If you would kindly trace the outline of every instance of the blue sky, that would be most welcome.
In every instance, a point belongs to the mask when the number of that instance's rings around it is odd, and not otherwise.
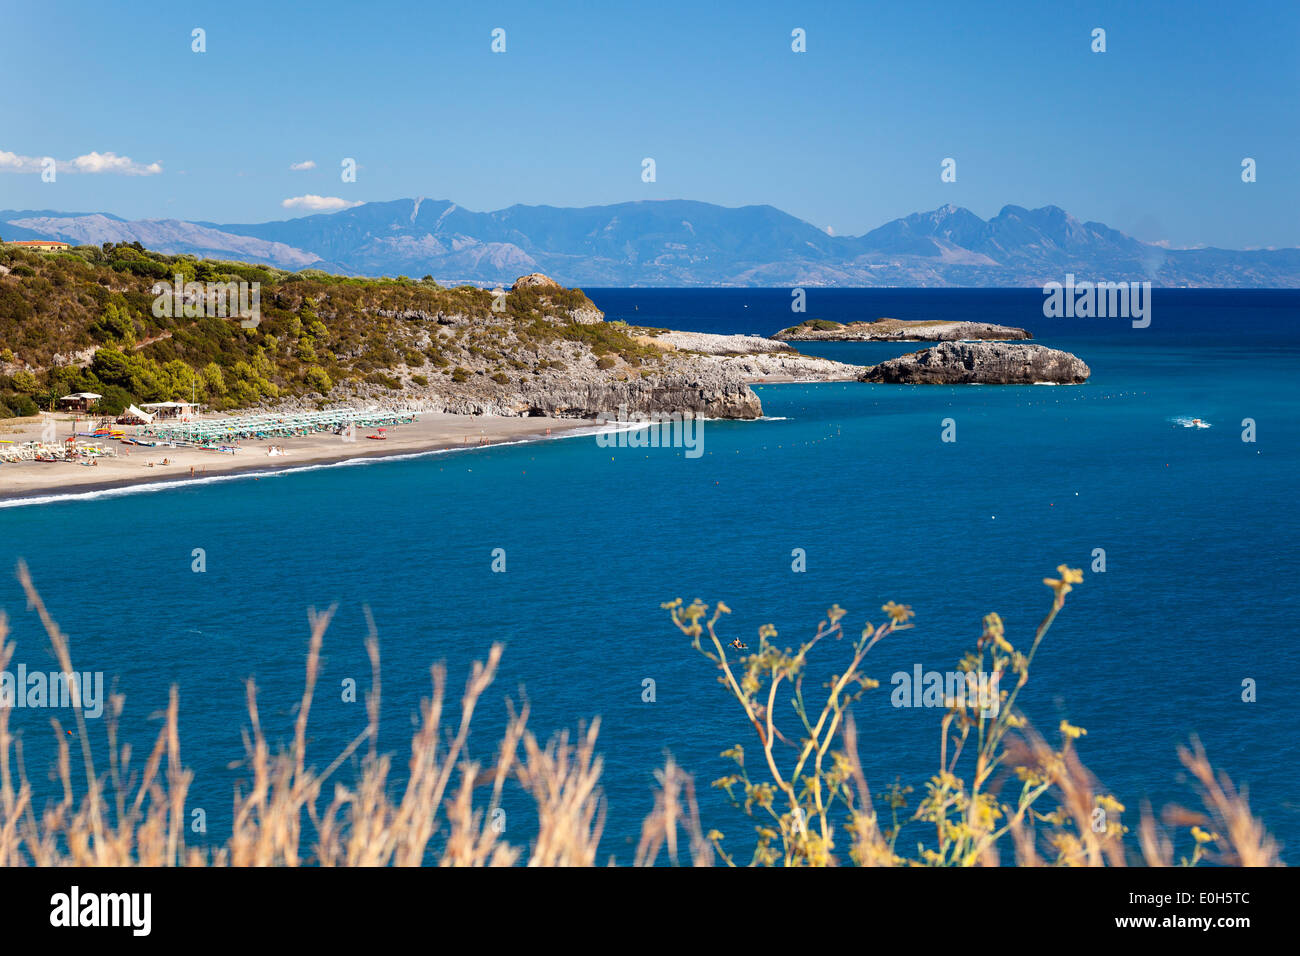
[[[1300,245],[1300,2],[943,3],[694,3],[340,3],[4,3],[0,3],[0,171],[0,203],[0,208],[111,212],[129,218],[172,218],[240,224],[309,214],[303,195],[348,202],[427,196],[486,211],[514,204],[588,205],[647,198],[690,198],[729,206],[766,202],[839,234],[858,234],[900,216],[954,202],[988,218],[1007,202],[1032,207],[1051,203],[1151,241],[1236,248]],[[45,184],[30,162],[49,155],[59,162],[56,182]],[[355,183],[340,182],[340,161],[349,156],[360,164]],[[941,183],[939,164],[948,156],[957,161],[957,182]],[[1257,183],[1241,182],[1242,158],[1257,160]],[[806,30],[807,53],[791,52],[791,30]],[[491,52],[491,30],[506,29],[506,53]],[[194,27],[206,30],[207,53],[190,51]],[[1090,51],[1093,28],[1106,29],[1106,53]],[[656,159],[656,182],[640,179],[645,156]]]

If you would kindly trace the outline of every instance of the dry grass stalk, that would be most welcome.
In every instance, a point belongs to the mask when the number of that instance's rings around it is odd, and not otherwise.
[[[446,715],[446,668],[431,667],[431,695],[422,702],[404,783],[391,782],[392,758],[379,752],[380,661],[373,621],[365,644],[373,670],[364,729],[321,771],[308,760],[306,736],[331,610],[311,614],[304,687],[290,743],[272,751],[261,722],[255,685],[245,687],[250,726],[243,734],[249,783],[235,792],[230,839],[221,847],[187,847],[185,806],[193,778],[180,759],[179,694],[172,688],[159,732],[142,768],[132,768],[132,747],[117,740],[123,697],[111,694],[106,710],[108,773],[96,769],[84,709],[74,705],[75,733],[52,721],[56,735],[55,772],[61,793],[37,816],[20,740],[10,729],[10,708],[0,706],[0,866],[27,865],[454,866],[593,866],[606,819],[596,721],[572,739],[566,731],[542,744],[528,728],[528,705],[513,709],[494,759],[486,765],[467,753],[474,712],[496,676],[503,649],[498,643],[470,670],[455,718]],[[675,622],[716,665],[758,736],[762,757],[752,777],[739,744],[724,753],[740,770],[718,782],[759,825],[751,863],[836,866],[844,853],[856,865],[998,865],[1008,843],[1018,865],[1125,865],[1123,807],[1103,790],[1078,757],[1073,742],[1086,732],[1062,722],[1060,747],[1049,745],[1013,707],[1035,652],[1079,573],[1062,568],[1062,578],[1048,580],[1056,596],[1026,655],[1012,648],[996,615],[986,617],[984,636],[962,665],[1016,676],[1014,689],[1000,691],[998,714],[977,713],[967,702],[951,701],[941,723],[938,769],[912,813],[906,813],[910,788],[895,783],[874,801],[862,767],[852,703],[878,685],[861,671],[873,645],[910,625],[911,609],[890,603],[885,624],[864,629],[841,673],[832,676],[820,711],[805,706],[803,680],[807,656],[823,639],[842,637],[838,605],[799,651],[775,648],[775,628],[763,628],[759,651],[732,666],[714,627],[726,606],[670,604]],[[1187,864],[1280,865],[1279,848],[1227,776],[1215,774],[1201,746],[1195,742],[1178,755],[1200,785],[1206,813],[1166,807],[1165,825],[1190,828],[1195,843]],[[632,863],[680,862],[684,851],[696,866],[735,862],[718,831],[702,829],[693,779],[670,758],[656,776],[654,799]],[[507,843],[503,797],[512,783],[533,800],[539,827],[529,847]],[[17,575],[65,674],[74,674],[69,642],[47,611],[24,564]],[[1138,832],[1138,860],[1154,867],[1173,864],[1173,840],[1144,807]],[[14,653],[6,618],[0,614],[0,671],[6,671]],[[898,846],[903,830],[933,833],[909,857]],[[777,687],[791,687],[793,715],[778,716]],[[348,761],[354,764],[353,784],[333,779]],[[890,811],[882,822],[877,802]]]

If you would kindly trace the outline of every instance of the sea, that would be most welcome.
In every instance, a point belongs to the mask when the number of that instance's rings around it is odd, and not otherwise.
[[[1062,563],[1085,572],[1040,648],[1019,705],[1053,742],[1062,720],[1087,731],[1074,745],[1135,834],[1142,806],[1199,805],[1177,749],[1195,739],[1242,790],[1293,863],[1300,859],[1299,639],[1300,291],[1154,290],[1148,328],[1122,318],[1045,318],[1039,290],[807,290],[803,313],[788,290],[588,289],[607,318],[672,329],[768,335],[805,319],[943,319],[997,322],[1030,329],[1038,343],[1076,353],[1093,371],[1084,386],[901,386],[852,383],[759,385],[763,420],[703,422],[698,457],[681,448],[604,447],[592,435],[314,468],[129,493],[111,492],[0,507],[0,598],[20,662],[31,672],[58,667],[11,570],[25,559],[51,613],[71,639],[74,663],[126,697],[121,732],[142,765],[173,686],[179,688],[182,761],[196,773],[186,810],[204,809],[208,832],[190,843],[217,845],[229,835],[233,790],[247,782],[245,681],[256,680],[263,724],[273,742],[291,740],[309,636],[308,609],[335,608],[308,730],[308,761],[324,768],[363,729],[370,668],[363,643],[373,620],[382,655],[382,746],[403,769],[433,662],[446,662],[453,713],[466,675],[496,641],[506,645],[499,676],[475,712],[468,753],[481,763],[493,760],[510,700],[531,707],[530,728],[542,738],[598,721],[606,810],[599,862],[630,862],[653,797],[654,773],[669,755],[694,777],[702,821],[745,858],[755,827],[711,782],[735,768],[721,753],[739,742],[754,756],[758,746],[737,705],[660,605],[676,598],[727,603],[720,635],[756,646],[761,625],[775,625],[779,645],[795,647],[839,604],[849,635],[882,620],[886,601],[911,605],[915,626],[885,639],[867,657],[866,672],[881,683],[855,706],[863,767],[875,794],[896,781],[918,796],[939,765],[941,707],[894,707],[895,675],[951,671],[980,636],[983,615],[999,613],[1012,643],[1025,649],[1052,599],[1044,582]],[[28,774],[43,798],[56,795],[54,710],[14,709]],[[924,347],[914,343],[799,343],[803,352],[866,365]],[[818,645],[806,697],[848,657],[848,640]],[[505,839],[527,847],[532,824],[526,799],[508,796]],[[107,768],[102,721],[91,721],[101,767]]]

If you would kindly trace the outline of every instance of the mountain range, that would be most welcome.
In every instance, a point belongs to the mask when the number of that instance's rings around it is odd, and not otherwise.
[[[343,211],[254,224],[222,224],[176,220],[127,220],[107,213],[0,210],[0,236],[8,240],[50,238],[77,244],[133,240],[160,252],[265,263],[292,270],[311,268],[351,275],[431,275],[442,283],[507,284],[519,275],[542,271],[568,286],[791,286],[1040,287],[1047,281],[1063,282],[1067,273],[1092,281],[1148,281],[1162,287],[1300,287],[1300,248],[1240,251],[1213,248],[1173,249],[1140,241],[1098,222],[1081,222],[1054,205],[1032,210],[1009,204],[988,221],[955,204],[897,219],[860,236],[835,236],[767,204],[733,208],[689,200],[638,201],[578,208],[517,205],[493,212],[476,212],[449,201],[421,198],[365,203]]]

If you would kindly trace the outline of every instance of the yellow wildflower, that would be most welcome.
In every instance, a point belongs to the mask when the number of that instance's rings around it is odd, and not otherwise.
[[[1070,568],[1063,564],[1057,567],[1057,572],[1061,575],[1060,579],[1044,578],[1043,583],[1055,590],[1058,605],[1062,603],[1065,595],[1072,590],[1072,585],[1081,583],[1083,579],[1082,570]]]
[[[1063,719],[1060,724],[1059,731],[1063,736],[1073,740],[1085,735],[1087,732],[1085,729],[1071,725]]]
[[[882,606],[882,610],[887,614],[896,625],[905,624],[909,618],[914,617],[914,612],[909,605],[900,605],[890,600],[886,605]]]
[[[1096,795],[1094,799],[1095,805],[1100,807],[1111,813],[1123,813],[1126,808],[1113,797],[1109,795]]]

